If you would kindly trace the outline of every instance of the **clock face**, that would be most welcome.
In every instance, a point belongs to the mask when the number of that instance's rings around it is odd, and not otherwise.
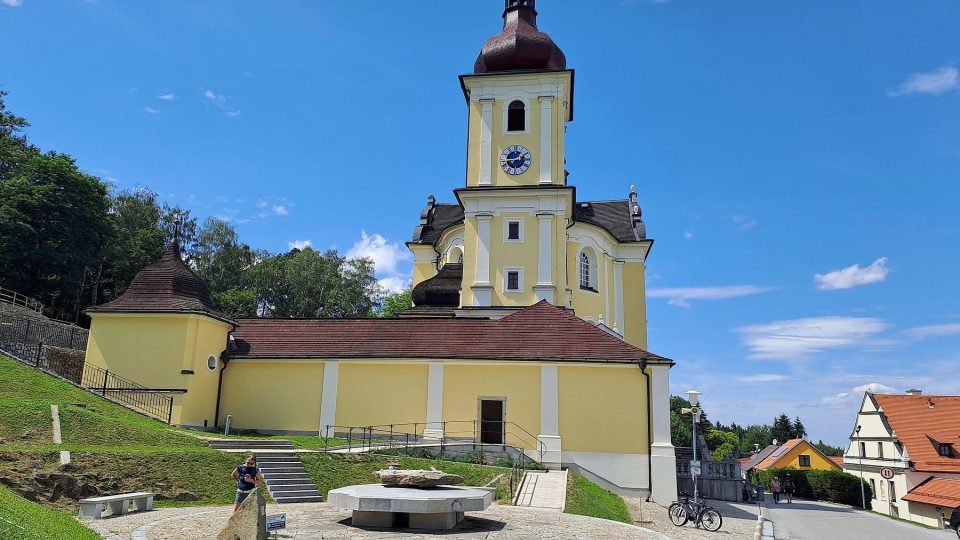
[[[502,153],[500,157],[500,163],[503,170],[509,174],[513,175],[517,175],[526,171],[530,166],[532,159],[530,152],[524,147],[519,145],[514,145],[506,148]]]

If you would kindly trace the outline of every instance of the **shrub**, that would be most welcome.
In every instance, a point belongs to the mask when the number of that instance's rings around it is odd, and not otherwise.
[[[853,475],[842,471],[832,470],[823,471],[818,470],[771,469],[769,470],[756,472],[756,479],[766,490],[770,491],[770,482],[774,476],[779,477],[782,483],[787,474],[794,481],[796,497],[828,501],[860,507],[861,501],[860,479]],[[869,485],[865,481],[863,491],[866,501],[867,509],[871,509],[872,492]]]

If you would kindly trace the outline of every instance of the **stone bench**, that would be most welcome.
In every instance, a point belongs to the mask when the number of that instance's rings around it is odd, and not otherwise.
[[[104,503],[108,504],[113,515],[121,515],[127,513],[128,502],[132,501],[135,507],[136,511],[148,511],[152,510],[154,494],[147,492],[139,492],[135,493],[130,493],[82,499],[79,502],[79,517],[82,519],[100,519]]]

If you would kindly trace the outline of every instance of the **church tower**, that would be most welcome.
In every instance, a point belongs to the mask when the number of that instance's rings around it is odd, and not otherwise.
[[[567,183],[565,136],[567,123],[573,121],[574,71],[567,68],[565,56],[550,36],[538,29],[535,0],[505,0],[502,31],[485,42],[470,74],[459,76],[468,109],[467,161],[464,187],[454,190],[457,204],[439,204],[431,195],[409,247],[414,252],[414,313],[442,316],[501,316],[515,309],[543,301],[571,309],[582,318],[599,325],[639,347],[646,348],[646,319],[644,295],[644,261],[652,242],[647,238],[635,192],[618,201],[577,202],[575,188]]]

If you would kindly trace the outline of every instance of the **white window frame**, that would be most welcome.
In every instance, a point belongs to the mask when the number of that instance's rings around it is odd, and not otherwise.
[[[506,243],[523,243],[525,235],[524,230],[524,224],[525,220],[522,218],[504,218],[503,223],[503,241]],[[519,223],[518,232],[519,239],[509,239],[509,223]]]
[[[531,106],[530,102],[527,98],[519,96],[510,96],[504,100],[502,107],[502,135],[525,135],[530,133],[530,116]],[[508,131],[509,105],[515,101],[521,101],[524,105],[525,118],[524,125],[525,130],[519,131]]]
[[[464,250],[463,246],[459,245],[453,245],[448,249],[445,258],[445,263],[462,263],[464,255]],[[458,261],[452,260],[452,256],[455,250],[459,250],[460,256]]]
[[[504,267],[502,272],[503,280],[503,289],[504,293],[514,294],[523,293],[524,291],[524,271],[523,267]],[[518,276],[518,289],[508,289],[509,279],[509,274],[512,272],[517,272]]]
[[[579,250],[576,261],[577,289],[581,292],[595,294],[599,294],[599,258],[594,250],[588,246],[584,246]],[[582,275],[581,270],[581,259],[585,254],[589,265],[588,286],[591,288],[583,288],[581,280]]]

